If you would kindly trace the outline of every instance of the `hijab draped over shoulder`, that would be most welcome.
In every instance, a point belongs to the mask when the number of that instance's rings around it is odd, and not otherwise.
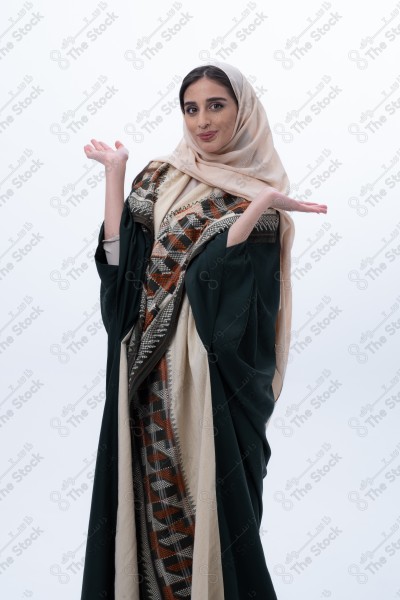
[[[250,82],[235,66],[223,62],[215,62],[215,65],[225,72],[229,79],[238,102],[238,110],[232,137],[228,143],[214,153],[205,152],[190,135],[183,119],[183,137],[175,149],[171,154],[154,158],[157,161],[169,163],[179,170],[203,183],[251,201],[264,188],[268,185],[283,193],[288,195],[290,185],[285,169],[274,146],[272,134],[265,110]],[[295,231],[293,220],[285,210],[270,208],[264,212],[280,212],[281,273],[281,290],[280,305],[276,323],[276,370],[273,385],[276,400],[281,391],[288,358],[292,310],[292,302],[290,268],[290,257]]]

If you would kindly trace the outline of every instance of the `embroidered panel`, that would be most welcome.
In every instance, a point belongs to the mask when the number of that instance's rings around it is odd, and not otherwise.
[[[131,408],[131,438],[137,460],[134,461],[135,515],[137,526],[139,581],[142,600],[156,600],[189,599],[191,595],[192,570],[195,527],[195,505],[189,493],[180,459],[180,449],[175,437],[172,424],[170,402],[171,376],[166,354],[165,353],[158,363],[139,388]]]

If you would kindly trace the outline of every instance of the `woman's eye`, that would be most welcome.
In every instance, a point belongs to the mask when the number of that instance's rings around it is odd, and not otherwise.
[[[215,106],[218,111],[220,109],[218,108],[223,108],[223,104],[219,103],[220,102],[215,102],[210,105],[211,108],[215,108]],[[191,107],[186,108],[186,113],[189,114],[195,114],[193,113],[197,110],[196,107],[193,106]]]

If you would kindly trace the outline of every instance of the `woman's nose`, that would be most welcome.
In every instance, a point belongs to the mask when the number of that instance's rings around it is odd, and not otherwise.
[[[198,116],[198,126],[201,128],[203,128],[209,125],[210,123],[209,115],[206,113],[202,111],[199,111]]]

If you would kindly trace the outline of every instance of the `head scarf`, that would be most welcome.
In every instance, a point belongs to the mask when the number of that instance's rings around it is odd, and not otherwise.
[[[185,120],[183,120],[183,137],[174,151],[169,155],[153,159],[170,163],[178,169],[200,181],[251,201],[264,186],[268,184],[287,195],[290,185],[287,175],[274,145],[271,131],[265,110],[249,81],[237,68],[227,63],[219,62],[214,65],[225,72],[231,83],[238,102],[238,110],[232,137],[222,150],[216,153],[209,153],[203,150],[191,136],[187,128]]]

